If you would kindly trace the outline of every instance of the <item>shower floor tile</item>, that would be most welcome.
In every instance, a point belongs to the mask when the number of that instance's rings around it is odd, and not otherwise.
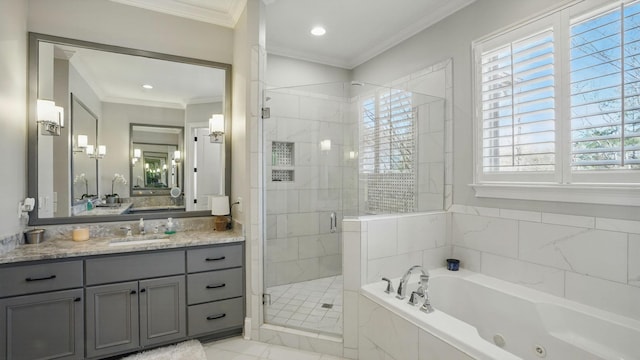
[[[274,286],[267,288],[267,294],[271,294],[271,304],[265,307],[265,321],[269,324],[298,328],[310,331],[338,335],[342,335],[343,322],[342,315],[342,307],[343,275],[339,275],[330,277],[290,284]]]

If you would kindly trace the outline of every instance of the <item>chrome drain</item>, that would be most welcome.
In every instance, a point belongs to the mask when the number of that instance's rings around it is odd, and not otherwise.
[[[501,334],[496,334],[493,336],[493,340],[496,346],[503,348],[506,344],[506,342],[504,338]]]
[[[320,306],[323,308],[327,309],[331,309],[333,308],[333,304],[324,303]]]
[[[540,345],[535,345],[534,348],[534,352],[538,357],[542,358],[546,357],[546,351],[544,347]]]

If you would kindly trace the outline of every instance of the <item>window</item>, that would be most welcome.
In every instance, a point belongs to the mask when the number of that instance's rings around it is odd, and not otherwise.
[[[570,30],[571,156],[571,166],[574,171],[620,169],[640,169],[640,3],[636,2],[626,6],[613,9],[572,24]]]
[[[412,93],[400,90],[389,89],[364,98],[360,104],[361,121],[360,128],[360,173],[364,178],[366,185],[366,193],[365,197],[366,211],[370,213],[396,213],[413,212],[416,208],[416,196],[415,137],[416,133],[415,110],[412,106]]]
[[[573,185],[590,186],[597,184],[606,186],[637,185],[640,181],[640,79],[640,1],[602,1],[594,11],[593,2],[586,2],[559,10],[508,31],[474,43],[476,98],[476,184],[542,184],[569,187]]]
[[[555,148],[554,59],[553,29],[546,29],[536,34],[510,43],[482,55],[482,129],[483,147],[482,162],[483,172],[536,171],[553,171],[555,163]]]

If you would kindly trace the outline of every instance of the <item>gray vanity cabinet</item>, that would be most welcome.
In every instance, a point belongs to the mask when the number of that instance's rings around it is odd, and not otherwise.
[[[241,333],[244,317],[244,243],[226,243],[178,249],[98,255],[61,261],[36,261],[10,265],[0,265],[0,360],[102,359],[196,337],[216,338]]]
[[[178,340],[186,337],[186,309],[185,260],[184,251],[149,253],[90,258],[86,260],[86,284],[113,282],[109,284],[86,287],[87,301],[86,313],[87,323],[87,357],[92,358],[135,350],[141,347]]]
[[[232,329],[241,329],[244,321],[244,274],[243,263],[244,256],[242,244],[227,244],[219,246],[189,250],[187,252],[188,308],[189,336],[195,336]]]
[[[35,360],[40,359],[84,359],[84,331],[83,274],[82,261],[66,261],[64,262],[49,262],[37,264],[4,266],[0,267],[0,359],[14,360],[21,359]]]
[[[84,359],[83,305],[81,289],[77,289],[32,295],[14,297],[0,300],[0,308],[2,312],[0,316],[0,322],[3,326],[0,338],[1,359],[13,360],[32,359]]]
[[[141,345],[147,346],[184,338],[187,334],[186,328],[185,277],[183,275],[178,276],[140,281],[139,284],[140,323]]]
[[[130,351],[139,348],[138,281],[96,286],[86,288],[86,326],[87,357],[96,357],[117,352]]]

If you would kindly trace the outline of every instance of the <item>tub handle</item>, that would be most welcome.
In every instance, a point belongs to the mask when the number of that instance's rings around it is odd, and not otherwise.
[[[385,293],[389,294],[394,292],[394,291],[391,280],[385,277],[383,277],[382,280],[387,282],[387,286],[385,292]]]

